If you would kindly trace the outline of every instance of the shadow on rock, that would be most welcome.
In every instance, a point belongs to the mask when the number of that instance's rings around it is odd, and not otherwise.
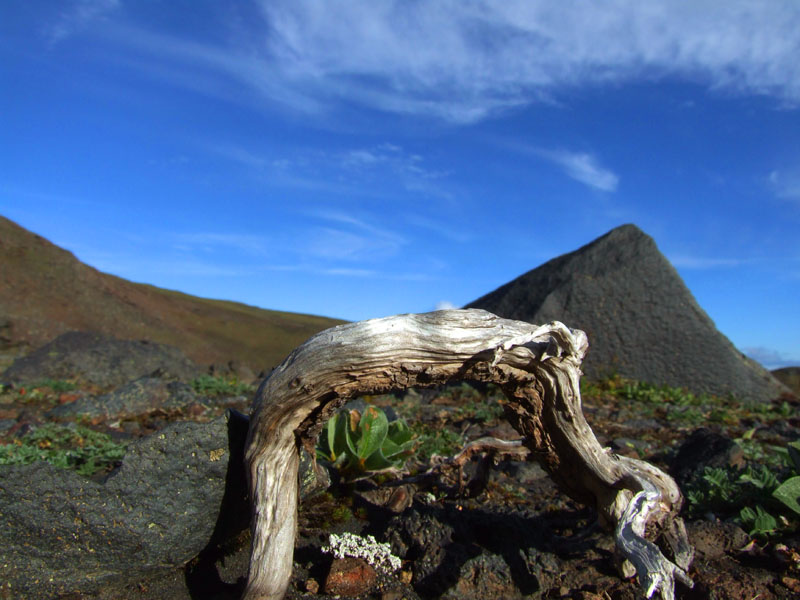
[[[250,525],[250,509],[248,500],[246,472],[244,462],[244,452],[249,420],[246,416],[235,411],[229,411],[228,428],[228,447],[230,458],[226,475],[224,492],[213,533],[207,545],[192,562],[187,565],[185,576],[186,585],[192,599],[197,600],[205,600],[209,598],[236,599],[243,593],[246,582],[246,571],[236,576],[237,569],[233,569],[236,581],[225,581],[231,577],[231,573],[220,574],[220,564],[226,567],[226,558],[235,553],[244,553],[249,562],[249,536],[240,534]]]

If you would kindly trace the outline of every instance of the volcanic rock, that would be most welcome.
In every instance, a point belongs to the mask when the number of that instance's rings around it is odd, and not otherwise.
[[[599,378],[612,373],[647,382],[686,388],[696,393],[733,394],[740,398],[767,401],[787,391],[769,372],[737,350],[729,340],[717,330],[713,322],[698,304],[674,268],[658,249],[653,239],[631,224],[617,228],[576,251],[557,257],[469,304],[467,308],[482,308],[503,317],[540,324],[557,320],[587,333],[590,347],[582,368],[587,377]]]
[[[76,378],[82,382],[110,389],[142,377],[157,373],[185,380],[190,380],[200,374],[200,369],[177,348],[147,341],[121,340],[100,334],[74,331],[66,333],[26,356],[15,360],[3,375],[6,380],[15,382],[48,379],[71,379]]]
[[[706,467],[717,468],[743,468],[745,463],[743,450],[738,444],[728,437],[705,428],[700,428],[693,431],[690,435],[680,446],[671,466],[671,473],[679,485],[685,489],[692,483],[701,478]]]
[[[129,446],[122,466],[101,484],[41,461],[27,466],[0,466],[0,597],[31,598],[80,597],[117,590],[172,572],[198,555],[202,556],[246,527],[249,519],[243,458],[248,419],[233,412],[208,424],[176,423]]]

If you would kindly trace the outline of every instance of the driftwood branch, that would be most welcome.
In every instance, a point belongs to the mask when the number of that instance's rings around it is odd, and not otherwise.
[[[522,435],[531,457],[542,464],[562,490],[579,502],[597,507],[601,523],[614,530],[620,554],[631,562],[648,597],[658,590],[662,599],[672,599],[675,577],[691,585],[685,571],[691,560],[691,550],[678,515],[682,501],[680,490],[669,476],[645,462],[618,456],[601,447],[583,416],[579,391],[580,365],[588,344],[585,334],[556,322],[538,327],[525,322],[506,320],[481,310],[452,310],[416,315],[403,315],[343,325],[319,333],[294,351],[262,384],[255,399],[248,437],[246,455],[253,513],[251,561],[245,600],[278,600],[283,598],[290,581],[297,521],[299,448],[312,448],[325,421],[351,397],[443,384],[464,379],[497,383],[509,400],[503,405],[507,418]],[[644,535],[647,525],[648,532],[663,533],[679,551],[672,562]]]

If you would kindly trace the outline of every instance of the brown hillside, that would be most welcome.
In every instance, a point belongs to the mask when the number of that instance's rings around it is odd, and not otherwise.
[[[317,332],[344,321],[309,315],[266,310],[234,302],[206,299],[125,280],[99,271],[77,260],[73,254],[26,230],[6,218],[0,217],[0,349],[26,350],[42,345],[62,333],[73,330],[95,331],[125,339],[147,339],[179,347],[199,365],[224,364],[233,360],[257,372],[275,366],[295,347]]]

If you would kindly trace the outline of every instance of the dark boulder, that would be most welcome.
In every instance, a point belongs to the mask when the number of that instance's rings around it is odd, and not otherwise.
[[[672,463],[671,472],[677,483],[684,489],[702,477],[706,467],[715,468],[743,468],[745,463],[743,449],[728,437],[705,428],[700,428],[693,431],[690,435],[681,445]]]
[[[115,598],[113,591],[167,575],[199,555],[204,556],[248,525],[249,508],[245,500],[246,484],[242,457],[248,419],[233,412],[208,424],[178,423],[130,445],[122,465],[101,484],[43,462],[28,465],[0,467],[0,583],[0,597],[11,592],[14,598],[52,598],[70,594],[82,597],[102,592]]]
[[[555,258],[466,306],[482,308],[500,316],[540,324],[557,320],[587,333],[590,345],[582,370],[591,378],[599,378],[613,372],[629,378],[720,395],[731,393],[743,399],[769,400],[787,391],[770,373],[736,349],[698,304],[674,268],[658,249],[653,239],[633,225],[623,225],[573,252]]]
[[[100,334],[74,331],[63,334],[26,356],[16,360],[4,373],[4,380],[15,382],[48,379],[77,379],[83,383],[91,384],[109,389],[119,386],[141,377],[157,373],[188,381],[200,373],[200,369],[177,348],[148,341],[122,340]]]

